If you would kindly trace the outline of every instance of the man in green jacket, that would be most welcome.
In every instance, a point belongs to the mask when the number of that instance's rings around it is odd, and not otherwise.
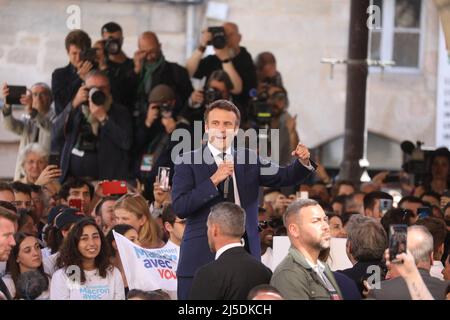
[[[319,255],[322,250],[330,248],[330,231],[327,217],[324,211],[318,203],[314,200],[307,199],[294,202],[287,208],[283,218],[291,244],[288,254],[276,269],[271,280],[271,284],[279,290],[284,298],[293,300],[300,299],[342,300],[342,295],[334,277],[328,266],[323,262],[319,260]]]

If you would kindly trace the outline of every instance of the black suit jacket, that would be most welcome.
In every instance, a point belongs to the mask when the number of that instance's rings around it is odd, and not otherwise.
[[[261,284],[269,284],[272,273],[270,270],[254,257],[246,252],[243,247],[235,247],[225,251],[218,259],[200,268],[197,272],[194,278],[189,299],[194,300],[245,300],[250,290],[254,287]]]
[[[55,70],[52,74],[51,87],[52,85],[52,92],[54,99],[55,109],[56,115],[59,115],[64,109],[67,105],[75,96],[83,81],[78,75],[75,67],[69,63],[66,67],[59,68]]]
[[[379,300],[411,300],[411,296],[408,289],[406,284],[402,277],[398,277],[394,279],[381,282],[381,289],[375,289],[370,291],[369,298],[373,298]],[[437,300],[445,300],[446,294],[445,296],[446,289],[450,282],[440,280],[436,278],[430,276],[429,271],[424,269],[419,269],[420,274],[426,286],[430,292],[433,297]]]

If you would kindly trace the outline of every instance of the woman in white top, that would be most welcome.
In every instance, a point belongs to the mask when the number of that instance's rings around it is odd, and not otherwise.
[[[57,261],[58,269],[53,275],[51,283],[50,296],[50,300],[121,300],[125,298],[123,281],[119,270],[111,265],[110,260],[110,251],[102,231],[92,218],[84,218],[74,225],[64,242]]]
[[[49,278],[44,272],[43,267],[41,250],[38,239],[35,236],[19,232],[15,234],[15,239],[16,245],[13,249],[8,259],[5,276],[2,279],[7,287],[11,296],[16,299],[21,299],[20,293],[16,289],[17,282],[20,274],[28,271],[32,271],[36,270],[42,273],[47,281],[47,285],[48,287]],[[37,298],[40,299],[49,299],[49,294],[48,289]]]

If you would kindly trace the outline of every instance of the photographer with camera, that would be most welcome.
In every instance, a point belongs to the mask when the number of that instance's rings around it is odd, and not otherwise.
[[[91,40],[88,34],[82,30],[73,30],[65,37],[65,46],[69,59],[69,64],[65,67],[56,69],[52,74],[52,80],[51,85],[55,103],[55,111],[58,116],[61,113],[67,105],[75,96],[77,92],[89,71],[94,67],[95,61],[95,52],[91,48]]]
[[[102,26],[101,31],[103,46],[103,53],[106,61],[106,71],[110,81],[113,100],[126,107],[132,112],[132,108],[134,107],[135,93],[135,88],[137,84],[137,76],[134,71],[134,63],[132,59],[128,58],[122,49],[123,41],[124,41],[122,29],[120,25],[114,22],[109,22]]]
[[[175,92],[175,102],[172,114],[177,115],[185,105],[193,90],[192,85],[187,70],[183,67],[175,63],[167,61],[164,56],[161,49],[161,45],[155,32],[148,31],[141,34],[138,41],[138,49],[135,53],[134,58],[134,71],[138,78],[135,109],[133,115],[135,119],[139,119],[147,114],[148,101],[148,97],[150,93],[157,85],[164,84],[170,87]]]
[[[50,150],[51,133],[52,121],[55,115],[54,111],[51,107],[52,101],[52,95],[51,90],[47,84],[43,83],[36,83],[31,88],[26,95],[20,96],[20,103],[25,106],[25,115],[20,119],[15,118],[12,113],[12,105],[5,103],[2,111],[4,119],[4,125],[6,129],[21,136],[18,153],[21,154],[27,145],[31,143],[37,143],[46,151]],[[16,163],[16,167],[14,176],[14,180],[19,180],[21,177],[21,165],[19,157]],[[6,100],[10,93],[8,85],[4,83],[2,89],[2,97]]]
[[[182,112],[183,116],[193,125],[195,121],[204,121],[204,114],[206,106],[217,100],[223,99],[232,101],[231,92],[233,85],[227,73],[222,70],[216,70],[210,76],[204,90],[197,90],[193,91],[187,105]]]
[[[53,139],[65,140],[61,158],[61,167],[62,171],[61,182],[65,181],[68,177],[78,177],[93,180],[124,180],[128,177],[129,159],[129,152],[131,147],[132,133],[131,118],[126,108],[116,103],[112,99],[108,77],[104,72],[94,70],[87,74],[85,83],[79,89],[74,98],[57,117],[52,131]]]
[[[144,196],[148,199],[153,200],[153,183],[158,173],[158,167],[170,167],[172,173],[174,165],[171,158],[171,151],[178,141],[171,141],[171,134],[177,129],[190,129],[189,122],[180,116],[174,116],[174,110],[176,102],[176,97],[175,93],[169,85],[161,84],[153,88],[148,98],[148,106],[146,118],[139,119],[135,132],[133,151],[132,153],[135,157],[133,160],[133,172],[141,181],[144,185]]]
[[[288,104],[287,92],[283,87],[273,86],[275,85],[269,86],[265,85],[251,103],[250,107],[251,115],[250,115],[252,127],[256,129],[279,129],[279,165],[285,165],[291,162],[292,158],[290,151],[299,143],[299,138],[296,129],[296,116],[292,117],[287,110]]]
[[[242,37],[236,24],[229,22],[225,22],[222,27],[212,27],[202,31],[199,46],[193,53],[186,63],[186,67],[191,77],[200,79],[204,77],[208,79],[215,70],[224,70],[229,76],[233,85],[232,93],[234,103],[238,105],[242,116],[241,125],[247,123],[247,107],[249,100],[249,93],[252,88],[256,88],[257,84],[256,77],[256,72],[251,55],[245,48],[240,46]],[[208,44],[214,47],[215,54],[202,58]]]

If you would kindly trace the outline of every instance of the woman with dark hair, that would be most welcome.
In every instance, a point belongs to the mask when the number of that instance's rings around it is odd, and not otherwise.
[[[346,238],[347,234],[344,228],[344,225],[343,220],[341,216],[335,213],[327,213],[328,221],[329,224],[331,237],[338,238]]]
[[[110,250],[111,254],[111,259],[110,257],[111,264],[119,270],[122,276],[123,281],[125,289],[125,296],[128,292],[128,285],[121,259],[118,250],[114,237],[113,232],[114,231],[122,235],[135,244],[140,246],[139,237],[137,232],[135,228],[130,225],[126,224],[120,224],[113,227],[108,233],[106,237]]]
[[[449,189],[450,183],[449,175],[450,171],[450,152],[447,148],[443,147],[437,149],[433,151],[430,157],[429,164],[428,173],[424,182],[424,186],[425,192],[433,191],[441,195],[448,189]],[[423,188],[417,188],[415,192],[418,197],[422,195],[416,193],[423,192]]]
[[[14,235],[16,245],[12,250],[7,262],[6,270],[6,274],[2,279],[8,288],[10,295],[16,299],[20,299],[22,298],[16,288],[20,274],[29,271],[38,271],[43,275],[47,281],[47,290],[40,295],[38,299],[48,299],[49,295],[48,288],[49,280],[48,275],[45,274],[43,267],[41,249],[37,238],[33,235],[32,235],[19,232]]]
[[[51,293],[50,298],[54,300],[125,300],[123,281],[119,270],[110,264],[110,251],[107,243],[102,231],[92,218],[84,218],[75,224],[63,244],[57,262],[59,269],[54,273],[51,283]]]
[[[38,231],[37,226],[33,218],[33,216],[31,210],[27,209],[19,209],[17,213],[19,218],[18,221],[18,232],[21,232],[35,236],[39,235],[38,234]]]

